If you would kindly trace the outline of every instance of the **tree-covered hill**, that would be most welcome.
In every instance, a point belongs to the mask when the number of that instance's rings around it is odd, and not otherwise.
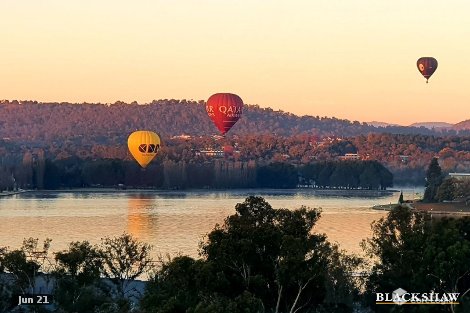
[[[13,141],[26,143],[61,142],[78,138],[82,139],[87,138],[99,143],[106,143],[111,138],[127,138],[129,133],[138,129],[146,129],[155,131],[166,137],[184,134],[193,135],[212,135],[218,133],[205,111],[204,101],[166,100],[156,100],[149,104],[140,105],[135,102],[128,104],[119,101],[111,105],[101,104],[41,103],[34,101],[1,101],[0,106],[0,138],[8,138]],[[261,108],[255,105],[245,105],[243,116],[233,128],[231,134],[274,134],[286,136],[302,133],[306,133],[323,136],[328,135],[333,135],[345,137],[371,133],[431,134],[436,134],[435,130],[430,130],[423,127],[419,128],[398,126],[374,127],[365,123],[317,116],[299,116],[281,111],[275,111],[269,108]],[[451,129],[445,134],[456,134]]]
[[[470,128],[470,120],[466,120],[461,122],[460,122],[454,125],[453,128],[458,131],[465,130],[469,130]]]
[[[214,158],[198,152],[204,150],[220,150],[226,147],[237,151],[228,158],[243,162],[255,161],[261,165],[273,162],[285,162],[296,166],[313,162],[338,160],[348,153],[357,153],[359,159],[380,161],[393,173],[397,184],[423,184],[425,168],[432,158],[437,156],[445,172],[466,172],[470,170],[470,132],[450,130],[439,131],[422,127],[418,128],[398,126],[376,127],[363,123],[324,117],[304,116],[300,117],[293,114],[246,104],[244,114],[225,139],[212,138],[218,131],[206,114],[204,101],[168,100],[159,100],[145,105],[134,103],[128,104],[120,102],[111,105],[101,104],[39,103],[32,101],[0,101],[0,173],[11,173],[13,168],[37,159],[42,155],[48,160],[95,160],[104,159],[133,160],[127,150],[127,138],[131,132],[140,129],[154,130],[161,135],[163,144],[157,160],[182,164],[211,162]],[[182,134],[191,135],[191,137],[174,137]]]

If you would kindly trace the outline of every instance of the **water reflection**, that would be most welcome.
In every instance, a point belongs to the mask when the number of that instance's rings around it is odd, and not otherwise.
[[[53,239],[51,250],[57,251],[65,249],[69,242],[87,240],[93,243],[99,243],[101,238],[108,236],[117,236],[126,232],[154,246],[154,257],[158,255],[182,253],[197,257],[199,244],[206,234],[212,230],[217,223],[222,224],[227,216],[234,213],[234,207],[250,195],[261,195],[275,208],[295,209],[302,205],[324,209],[315,231],[327,234],[329,240],[339,242],[342,248],[352,252],[360,253],[359,242],[370,234],[370,223],[384,215],[384,212],[371,210],[372,205],[397,202],[399,192],[379,197],[349,197],[320,195],[311,190],[256,190],[206,191],[202,190],[189,192],[171,191],[139,191],[49,192],[28,193],[0,199],[0,246],[18,247],[24,238],[32,237],[42,239],[48,237]]]
[[[128,203],[127,222],[127,232],[134,236],[140,240],[147,242],[149,242],[151,238],[151,235],[157,227],[158,220],[156,214],[152,214],[152,210],[155,208],[156,204],[155,198],[150,198],[146,195],[138,194],[129,195]]]

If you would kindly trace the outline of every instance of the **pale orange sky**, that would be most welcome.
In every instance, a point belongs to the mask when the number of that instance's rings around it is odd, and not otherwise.
[[[404,124],[420,121],[436,121],[457,122],[469,118],[470,90],[470,61],[470,2],[466,0],[393,0],[300,0],[296,1],[236,0],[0,0],[0,40],[0,99],[32,99],[40,101],[100,102],[111,103],[119,100],[145,102],[165,98],[205,100],[215,92],[234,92],[241,96],[244,102],[300,114],[328,116],[364,121],[376,120]],[[422,56],[433,56],[440,62],[437,71],[427,84],[416,68],[416,60]]]

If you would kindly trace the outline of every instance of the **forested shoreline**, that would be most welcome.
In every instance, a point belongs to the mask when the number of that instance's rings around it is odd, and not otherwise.
[[[155,162],[145,169],[140,168],[135,162],[115,159],[83,160],[74,158],[54,161],[47,159],[34,163],[24,163],[16,167],[10,168],[12,176],[5,175],[0,180],[0,190],[17,188],[28,189],[60,189],[98,187],[133,188],[178,189],[193,189],[254,188],[295,188],[299,186],[326,189],[324,188],[383,190],[393,186],[393,174],[377,161],[334,161],[316,162],[304,165],[295,166],[286,162],[278,162],[262,164],[253,161],[215,160],[211,162],[190,162],[165,160]]]

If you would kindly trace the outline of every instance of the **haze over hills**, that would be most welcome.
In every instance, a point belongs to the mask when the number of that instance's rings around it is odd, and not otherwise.
[[[410,125],[408,126],[413,127],[424,127],[430,129],[442,129],[444,128],[451,129],[455,126],[453,124],[445,122],[418,122]]]
[[[464,123],[462,122],[455,124],[456,125],[450,123],[444,122],[416,122],[407,126],[409,127],[416,127],[418,128],[423,127],[429,129],[441,130],[444,129],[456,129],[454,130],[470,129],[470,123],[467,124],[469,125],[465,125],[461,128],[460,129],[456,127],[459,124]],[[395,124],[384,122],[377,121],[373,121],[371,122],[367,122],[367,124],[376,127],[401,126],[406,126],[404,125]]]
[[[13,141],[18,141],[27,143],[49,142],[67,140],[75,138],[99,138],[104,143],[109,136],[118,136],[126,139],[128,134],[138,129],[155,130],[165,137],[184,134],[193,135],[213,135],[219,133],[206,114],[204,101],[170,100],[155,100],[145,105],[140,105],[135,102],[128,104],[121,102],[109,104],[39,103],[35,101],[11,101],[4,100],[0,102],[0,138],[8,138]],[[320,136],[334,135],[344,137],[373,133],[417,134],[438,135],[446,134],[451,135],[458,133],[453,129],[444,129],[438,131],[434,129],[389,125],[385,127],[375,127],[366,123],[339,119],[332,117],[306,116],[297,116],[291,113],[264,108],[254,105],[245,105],[243,116],[231,130],[229,135],[258,134],[275,134],[285,136],[303,133]],[[463,133],[470,129],[470,121],[458,123],[458,132]]]
[[[376,127],[380,127],[397,126],[403,126],[401,125],[395,124],[384,122],[376,121],[372,121],[370,122],[365,122],[369,125]]]

